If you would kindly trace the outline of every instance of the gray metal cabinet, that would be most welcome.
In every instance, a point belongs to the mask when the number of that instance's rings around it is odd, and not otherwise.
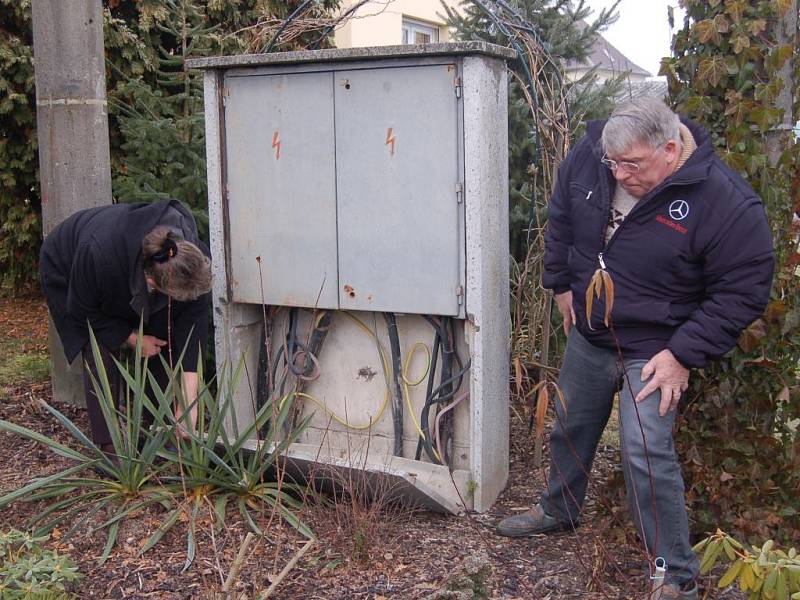
[[[332,308],[338,307],[337,286],[336,209],[333,95],[331,72],[253,77],[227,76],[225,83],[225,108],[226,154],[228,199],[229,255],[231,263],[230,286],[234,302]]]
[[[507,81],[505,61],[516,56],[515,52],[480,42],[452,43],[213,57],[189,60],[188,67],[204,69],[209,219],[217,370],[222,375],[243,361],[246,384],[234,389],[228,430],[240,432],[254,421],[265,320],[261,304],[334,309],[323,351],[317,353],[319,378],[307,382],[303,389],[346,422],[335,421],[308,397],[294,399],[299,410],[312,420],[286,453],[295,468],[313,473],[317,464],[384,475],[411,497],[443,510],[488,510],[506,483],[508,471],[508,379],[509,363]],[[392,366],[388,364],[389,326],[375,312],[408,313],[396,319],[402,363],[413,380],[423,367],[433,332],[425,314],[451,315],[452,341],[469,368],[452,405],[453,425],[451,465],[414,458],[419,439],[413,419],[421,417],[427,397],[423,385],[404,390],[400,457],[391,410],[375,413],[389,401]],[[273,324],[272,356],[283,342],[290,312],[280,309]],[[316,315],[304,310],[294,312],[301,331],[307,331]]]
[[[457,70],[454,64],[338,72],[335,77],[337,173],[340,308],[457,316],[462,282],[460,263],[463,221],[458,190],[460,180],[458,123]]]
[[[433,65],[257,75],[227,74],[224,91],[226,148],[230,283],[233,301],[276,305],[450,315],[459,315],[463,300],[464,270],[464,218],[461,197],[461,146],[457,66],[453,62]]]

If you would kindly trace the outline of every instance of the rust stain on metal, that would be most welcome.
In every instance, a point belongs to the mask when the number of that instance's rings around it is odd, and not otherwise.
[[[358,370],[357,375],[359,379],[362,379],[369,383],[374,377],[378,373],[368,366],[363,366]]]
[[[277,130],[273,133],[272,146],[275,150],[276,160],[280,160],[281,146],[280,134],[278,130]]]
[[[395,151],[395,143],[396,139],[394,135],[394,131],[392,127],[387,128],[387,134],[385,144],[390,147],[390,156],[394,157]]]
[[[346,284],[343,289],[346,294],[351,298],[355,298],[356,295],[355,290],[351,285],[347,284]]]

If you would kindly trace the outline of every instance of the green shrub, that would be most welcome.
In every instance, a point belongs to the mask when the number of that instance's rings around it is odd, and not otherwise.
[[[13,529],[7,532],[0,533],[0,551],[3,561],[0,571],[0,597],[4,599],[29,599],[38,598],[67,599],[75,597],[66,592],[66,585],[76,581],[82,577],[74,563],[69,557],[60,555],[55,551],[43,549],[41,545],[49,536],[36,536]]]
[[[717,152],[729,166],[743,175],[762,199],[772,227],[777,260],[772,297],[763,316],[744,333],[739,343],[727,356],[692,376],[684,420],[676,435],[680,455],[686,458],[684,472],[695,531],[714,531],[718,525],[752,539],[798,539],[800,532],[800,447],[796,428],[800,419],[800,388],[796,377],[800,358],[800,282],[795,269],[800,262],[796,227],[791,226],[797,200],[800,147],[783,126],[794,122],[791,103],[784,102],[783,87],[798,84],[787,78],[786,68],[797,51],[797,40],[783,39],[779,25],[788,15],[791,3],[760,0],[752,2],[707,2],[683,0],[687,15],[673,42],[673,58],[663,59],[661,74],[667,77],[671,98],[677,110],[708,127]]]
[[[734,538],[717,529],[715,534],[699,542],[693,549],[697,552],[703,552],[701,563],[701,573],[709,572],[721,560],[729,562],[730,566],[718,581],[718,587],[723,588],[733,585],[737,580],[740,589],[749,593],[749,600],[785,600],[790,597],[794,600],[800,600],[800,556],[795,548],[784,551],[776,547],[773,540],[768,540],[760,546],[752,546],[750,551]]]

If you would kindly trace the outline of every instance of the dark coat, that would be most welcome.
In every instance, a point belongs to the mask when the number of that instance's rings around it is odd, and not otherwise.
[[[209,293],[191,302],[171,301],[171,331],[168,331],[168,297],[158,292],[148,294],[141,258],[143,237],[157,226],[165,225],[174,229],[187,240],[195,244],[208,256],[209,250],[199,239],[196,224],[190,212],[176,200],[165,200],[154,203],[118,204],[80,211],[67,218],[46,237],[41,250],[39,267],[40,279],[52,317],[64,347],[66,358],[71,362],[89,341],[87,322],[92,328],[99,343],[112,351],[120,348],[131,333],[139,329],[140,320],[144,320],[144,332],[166,340],[171,337],[174,357],[178,357],[188,340],[183,366],[186,371],[196,371],[198,347],[206,341],[208,327]]]
[[[750,186],[715,155],[707,131],[684,119],[699,146],[682,167],[643,198],[636,205],[606,245],[604,240],[611,199],[616,183],[610,171],[601,164],[600,136],[605,122],[589,122],[586,136],[576,145],[560,167],[556,187],[549,206],[543,285],[557,293],[572,290],[578,330],[594,345],[615,349],[613,334],[603,325],[604,299],[594,302],[590,329],[586,319],[586,290],[602,259],[615,285],[612,321],[624,355],[631,358],[649,358],[667,347],[685,367],[703,367],[709,358],[721,356],[733,346],[742,330],[761,314],[769,297],[774,265],[772,239],[762,203]]]

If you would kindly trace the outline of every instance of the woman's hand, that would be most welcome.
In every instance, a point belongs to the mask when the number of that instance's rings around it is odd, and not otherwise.
[[[143,335],[141,340],[142,356],[148,358],[150,358],[160,353],[161,347],[166,346],[167,342],[165,341],[150,335]],[[135,350],[137,344],[138,336],[137,332],[132,332],[127,339],[126,342],[130,348]]]
[[[183,384],[183,404],[179,400],[174,409],[174,413],[176,421],[176,434],[185,440],[190,438],[190,432],[196,431],[197,415],[198,410],[196,401],[198,390],[198,374],[195,372],[184,372],[182,380]],[[185,407],[190,407],[187,416],[184,412]]]

